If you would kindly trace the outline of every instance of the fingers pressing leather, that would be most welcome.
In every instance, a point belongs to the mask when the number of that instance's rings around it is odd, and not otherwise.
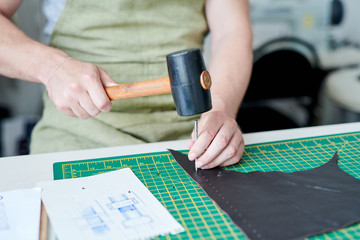
[[[190,161],[197,158],[196,164],[198,168],[204,169],[233,164],[239,161],[244,150],[244,143],[241,130],[239,128],[236,121],[221,111],[213,111],[202,115],[199,122],[199,136],[196,142],[192,139],[187,143],[190,149],[188,157]]]
[[[236,133],[231,140],[227,146],[217,157],[212,160],[206,162],[202,167],[202,169],[206,169],[211,168],[218,166],[226,166],[231,165],[237,163],[240,159],[244,149],[244,144],[243,139],[241,134],[237,133]]]
[[[196,142],[194,143],[189,152],[189,160],[193,160],[201,155],[208,147],[215,137],[220,128],[223,123],[222,121],[218,121],[218,117],[206,117],[212,115],[204,115],[206,116],[201,118],[199,122],[199,134]]]
[[[237,140],[236,135],[233,140],[233,137],[236,131],[238,131],[237,125],[235,121],[226,120],[209,146],[202,156],[198,159],[197,163],[197,167],[200,168],[212,162],[217,162],[218,164],[222,163],[225,159],[223,159],[224,157],[223,151],[231,153],[233,150],[237,151],[237,141],[234,142],[234,139]],[[219,157],[222,156],[222,158]]]

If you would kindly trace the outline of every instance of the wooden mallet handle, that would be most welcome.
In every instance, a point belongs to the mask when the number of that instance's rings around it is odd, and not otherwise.
[[[171,93],[171,88],[169,76],[164,78],[162,78],[144,81],[126,84],[122,84],[105,88],[105,90],[110,99],[111,100],[115,100],[132,98],[146,96],[162,94]]]

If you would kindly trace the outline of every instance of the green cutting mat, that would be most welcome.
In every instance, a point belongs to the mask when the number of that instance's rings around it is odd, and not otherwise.
[[[187,231],[177,235],[169,235],[160,238],[173,239],[247,239],[244,235],[204,192],[182,169],[171,156],[168,152],[145,154],[88,160],[54,163],[54,179],[60,179],[82,177],[110,171],[126,167],[130,167],[136,175],[152,193],[168,210]],[[352,133],[268,143],[251,145],[246,146],[243,156],[239,163],[226,169],[244,172],[259,171],[277,171],[290,172],[311,169],[321,165],[329,160],[337,150],[339,154],[339,166],[345,171],[360,180],[360,132]],[[311,239],[360,239],[360,223],[344,229],[310,238]]]

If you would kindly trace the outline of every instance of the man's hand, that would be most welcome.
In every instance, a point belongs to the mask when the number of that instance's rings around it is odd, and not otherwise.
[[[55,71],[47,83],[45,83],[49,96],[56,108],[70,116],[86,119],[90,118],[91,116],[95,116],[102,112],[107,112],[111,110],[112,104],[107,95],[104,89],[106,87],[116,85],[116,83],[108,74],[105,70],[93,64],[83,62],[72,59],[65,62],[57,69]]]
[[[238,126],[236,121],[232,118],[219,111],[211,111],[202,115],[199,121],[199,133],[197,141],[194,143],[194,134],[188,145],[190,149],[189,154],[189,159],[193,160],[198,157],[196,161],[196,167],[203,169],[207,169],[219,166],[225,166],[237,163],[240,159],[244,150],[244,142],[241,131]]]

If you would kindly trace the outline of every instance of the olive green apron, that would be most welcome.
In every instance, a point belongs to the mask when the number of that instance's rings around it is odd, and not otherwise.
[[[50,42],[51,46],[61,49],[69,54],[72,58],[96,64],[106,69],[112,78],[120,84],[146,80],[168,76],[165,56],[170,53],[189,48],[201,48],[207,29],[206,20],[204,14],[204,0],[109,0],[105,1],[93,0],[68,0],[54,28]],[[93,148],[152,142],[189,138],[193,127],[193,119],[199,116],[187,117],[178,117],[171,94],[152,96],[114,101],[112,111],[86,120],[71,117],[57,110],[45,92],[44,97],[44,109],[42,118],[33,130],[31,145],[31,153],[51,152]]]

